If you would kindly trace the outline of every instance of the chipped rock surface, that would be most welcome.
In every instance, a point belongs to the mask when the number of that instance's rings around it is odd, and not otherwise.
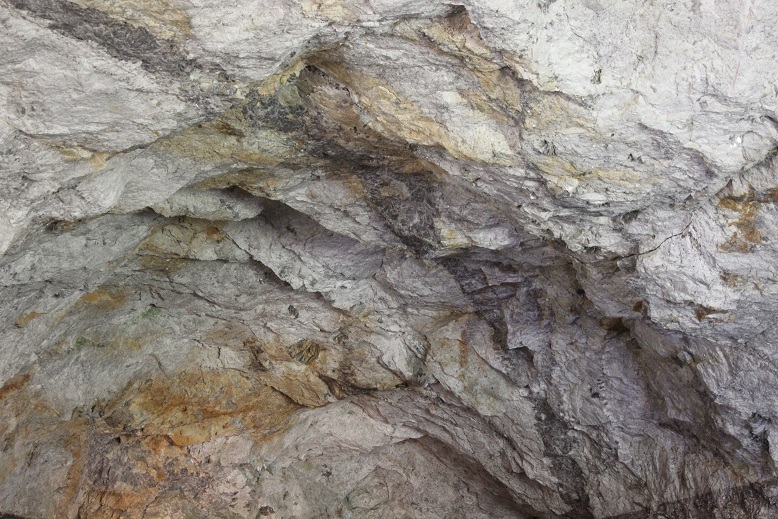
[[[778,9],[773,1],[506,0],[229,0],[2,0],[0,12],[0,516],[28,518],[557,518],[772,518],[778,509],[778,64]]]

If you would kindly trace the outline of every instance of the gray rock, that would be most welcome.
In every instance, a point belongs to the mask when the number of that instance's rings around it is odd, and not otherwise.
[[[195,1],[10,0],[0,8],[0,463],[0,517],[44,518],[261,517],[770,518],[778,507],[778,326],[778,218],[777,9],[769,2],[588,2],[467,0],[459,5],[417,0],[202,3]]]

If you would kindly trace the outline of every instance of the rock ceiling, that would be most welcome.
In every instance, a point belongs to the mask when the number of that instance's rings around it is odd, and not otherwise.
[[[467,0],[453,4],[426,0],[3,0],[0,17],[0,516],[31,518],[607,518],[769,518],[778,510],[778,210],[778,31],[778,10],[772,1]]]

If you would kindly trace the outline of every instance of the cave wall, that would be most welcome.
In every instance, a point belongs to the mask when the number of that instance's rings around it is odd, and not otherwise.
[[[249,0],[209,3],[198,0],[4,0],[0,6],[0,516],[32,518],[451,518],[770,518],[778,508],[778,392],[778,210],[778,89],[778,9],[769,1],[600,1]]]

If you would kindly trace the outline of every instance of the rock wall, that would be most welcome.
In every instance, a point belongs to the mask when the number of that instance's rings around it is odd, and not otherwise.
[[[126,0],[3,0],[0,11],[0,516],[31,518],[607,518],[771,518],[778,509],[778,326],[778,147],[778,10],[772,1],[465,0],[455,3],[420,0]]]

